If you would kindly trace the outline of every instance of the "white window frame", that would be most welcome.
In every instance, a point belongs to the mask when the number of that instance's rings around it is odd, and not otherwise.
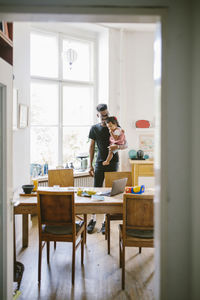
[[[57,36],[58,42],[58,53],[59,57],[58,62],[58,78],[53,78],[37,76],[30,76],[32,82],[49,83],[53,82],[58,84],[58,94],[59,92],[58,99],[58,126],[57,124],[58,132],[58,165],[63,165],[63,127],[69,127],[67,126],[63,126],[62,112],[63,110],[63,86],[82,86],[93,87],[93,98],[94,102],[93,113],[93,123],[96,118],[97,93],[97,76],[98,72],[97,65],[97,39],[93,38],[86,37],[82,35],[80,36],[74,34],[72,35],[50,31],[45,30],[32,27],[30,33],[36,33],[46,35],[50,35]],[[63,39],[68,39],[76,41],[89,43],[93,46],[91,48],[93,52],[92,55],[91,68],[92,76],[92,80],[83,82],[74,80],[67,80],[62,78],[63,74],[62,53],[62,45]],[[30,128],[36,127],[40,125],[32,125],[30,121]],[[41,125],[47,127],[55,127],[50,125]],[[90,126],[90,124],[87,125]]]

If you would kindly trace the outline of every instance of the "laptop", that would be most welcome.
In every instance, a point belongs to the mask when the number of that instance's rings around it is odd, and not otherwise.
[[[112,187],[111,191],[107,192],[103,192],[97,193],[97,195],[106,196],[113,196],[124,192],[128,178],[121,178],[123,179],[114,180],[112,183]]]

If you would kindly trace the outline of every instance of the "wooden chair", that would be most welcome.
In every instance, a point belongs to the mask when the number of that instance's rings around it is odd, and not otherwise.
[[[38,268],[38,279],[39,285],[41,280],[41,271],[42,249],[43,247],[42,242],[46,242],[47,248],[47,263],[49,264],[50,241],[68,242],[72,243],[72,284],[74,284],[75,274],[75,251],[81,243],[81,264],[83,264],[84,258],[84,234],[85,228],[83,220],[78,225],[75,221],[74,196],[74,192],[66,192],[38,191],[37,195],[38,205],[38,217],[39,239],[39,245]],[[77,242],[79,238],[81,239]]]
[[[55,185],[60,185],[58,186],[63,187],[74,186],[74,182],[73,169],[53,169],[48,171],[48,186],[51,187]],[[87,223],[87,216],[85,213],[84,217],[85,229],[86,229]],[[86,230],[85,231],[85,238],[84,240],[86,244]],[[54,249],[56,249],[56,241],[54,244]]]
[[[124,178],[128,178],[126,186],[132,186],[132,176],[131,172],[105,172],[105,187],[112,187],[112,182],[115,180]],[[105,237],[107,240],[107,244],[108,254],[110,254],[110,221],[115,220],[121,220],[123,219],[123,215],[121,214],[106,214],[106,230]]]
[[[58,186],[63,187],[74,186],[74,182],[73,169],[53,169],[48,171],[48,186],[51,187],[55,185],[60,185]]]
[[[153,228],[154,230],[154,209],[153,196],[147,195],[142,195],[124,194],[123,205],[123,225],[119,225],[119,252],[120,268],[122,268],[122,289],[126,288],[125,287],[125,247],[139,247],[139,253],[141,253],[141,247],[154,247]]]

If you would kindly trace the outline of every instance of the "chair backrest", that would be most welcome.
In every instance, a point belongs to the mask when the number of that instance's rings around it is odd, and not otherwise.
[[[124,230],[129,229],[150,230],[154,229],[154,208],[153,195],[138,195],[124,194],[123,205],[123,224]]]
[[[74,186],[74,182],[73,169],[53,169],[48,171],[48,186],[50,187],[55,185],[59,185],[61,187]]]
[[[112,187],[112,182],[115,180],[124,178],[128,178],[126,185],[127,186],[132,186],[132,176],[131,172],[105,172],[105,187]]]
[[[38,191],[37,195],[38,205],[38,215],[39,227],[44,224],[49,225],[61,225],[74,224],[75,222],[74,199],[74,193],[72,192],[44,191]]]

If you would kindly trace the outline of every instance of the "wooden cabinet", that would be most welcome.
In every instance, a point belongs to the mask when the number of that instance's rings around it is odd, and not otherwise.
[[[129,160],[130,164],[131,164],[132,172],[132,182],[133,186],[139,185],[138,184],[138,177],[142,176],[143,177],[149,177],[154,176],[154,163],[153,161],[143,160]]]
[[[0,23],[0,29],[1,27],[0,34],[0,57],[9,63],[9,64],[13,65],[13,23],[1,22]]]

